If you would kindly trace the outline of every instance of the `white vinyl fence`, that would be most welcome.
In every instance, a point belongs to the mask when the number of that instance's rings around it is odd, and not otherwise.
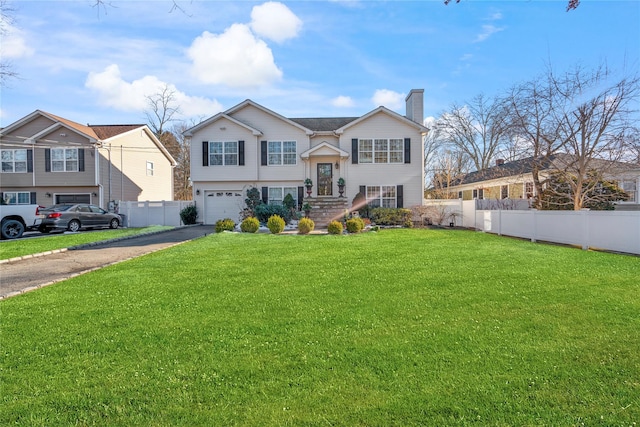
[[[180,216],[180,211],[195,202],[191,201],[120,201],[118,205],[118,212],[123,218],[124,225],[128,227],[144,227],[152,225],[157,225],[178,226],[183,225]]]
[[[584,249],[595,249],[629,253],[640,255],[640,211],[539,211],[534,209],[518,210],[484,210],[476,209],[476,201],[448,200],[427,200],[425,204],[429,206],[435,206],[439,209],[445,209],[456,226],[462,226],[496,234],[530,239],[532,241],[544,241],[578,246]],[[447,219],[443,225],[448,225],[451,219]]]

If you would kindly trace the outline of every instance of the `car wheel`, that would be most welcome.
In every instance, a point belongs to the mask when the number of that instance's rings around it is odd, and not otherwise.
[[[77,220],[71,220],[68,225],[67,229],[72,232],[77,232],[80,228],[81,225],[79,221]]]
[[[1,227],[1,234],[2,238],[7,239],[13,239],[21,237],[23,235],[25,228],[21,222],[17,220],[7,220],[2,222]]]
[[[113,218],[110,222],[109,227],[112,229],[117,229],[119,225],[119,221],[115,218]]]

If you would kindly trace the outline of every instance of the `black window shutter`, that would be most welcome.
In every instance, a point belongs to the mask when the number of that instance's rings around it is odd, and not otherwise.
[[[245,164],[245,150],[244,152],[245,146],[245,141],[238,141],[238,165],[240,166],[244,166]]]
[[[27,152],[27,172],[33,172],[33,151],[32,149],[28,149]]]
[[[36,192],[30,192],[30,204],[36,204]]]
[[[396,187],[397,207],[398,208],[403,208],[403,185],[399,185]]]
[[[202,144],[202,165],[205,166],[209,166],[209,162],[208,147],[209,146],[208,141],[203,141]]]
[[[301,210],[302,210],[303,201],[304,197],[304,188],[303,186],[299,186],[297,187],[298,199],[298,209]]]
[[[3,192],[0,192],[0,200],[4,200],[3,196]],[[1,202],[4,203],[4,201]]]
[[[262,187],[262,202],[266,204],[268,203],[268,187]]]
[[[353,138],[352,141],[352,164],[358,164],[358,140],[357,138]]]
[[[261,141],[261,165],[263,166],[267,166],[268,161],[267,152],[267,141]]]
[[[51,172],[51,149],[47,149],[49,148],[45,149],[45,172]]]
[[[78,170],[81,172],[85,171],[85,150],[83,149],[78,149]]]
[[[409,138],[405,138],[404,141],[404,163],[406,164],[411,163],[411,139]]]
[[[366,186],[359,186],[359,191],[362,195],[366,197]]]

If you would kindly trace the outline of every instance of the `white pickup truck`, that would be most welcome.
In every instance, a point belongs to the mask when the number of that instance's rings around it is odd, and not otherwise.
[[[40,206],[36,204],[22,205],[14,204],[16,205],[0,205],[1,229],[1,235],[2,239],[12,239],[21,237],[25,230],[34,229],[38,227],[41,222],[42,218],[39,212]]]

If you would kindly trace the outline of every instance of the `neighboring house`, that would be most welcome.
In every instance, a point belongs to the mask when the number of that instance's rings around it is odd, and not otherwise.
[[[146,125],[107,125],[101,126],[83,125],[36,109],[36,111],[0,130],[0,151],[1,159],[0,182],[0,195],[7,204],[22,204],[35,203],[46,206],[61,203],[93,203],[111,211],[117,201],[173,200],[173,169],[175,161]]]
[[[481,199],[490,200],[513,199],[531,199],[536,196],[536,190],[534,185],[532,173],[533,157],[508,162],[497,161],[495,166],[487,169],[470,173],[458,178],[449,186],[448,191],[463,200]],[[619,187],[625,191],[630,198],[626,201],[618,203],[621,205],[638,205],[640,198],[640,165],[616,162],[605,162],[606,166],[606,178],[617,183]],[[540,180],[544,179],[568,161],[568,154],[557,154],[547,159],[540,169]]]
[[[261,191],[263,201],[270,203],[281,203],[287,194],[291,194],[300,209],[304,201],[312,204],[316,213],[333,201],[337,207],[349,208],[357,192],[363,192],[371,206],[408,207],[422,204],[424,187],[423,154],[422,140],[428,129],[423,126],[423,90],[412,90],[406,99],[407,111],[406,117],[381,106],[360,117],[310,118],[286,118],[250,100],[245,101],[206,120],[185,132],[185,136],[191,139],[191,177],[196,204],[199,208],[199,221],[209,224],[224,218],[239,219],[240,212],[245,206],[246,191],[253,186]],[[340,177],[346,181],[344,196],[340,197],[337,181]],[[313,181],[312,193],[308,197],[304,185],[305,178]]]

